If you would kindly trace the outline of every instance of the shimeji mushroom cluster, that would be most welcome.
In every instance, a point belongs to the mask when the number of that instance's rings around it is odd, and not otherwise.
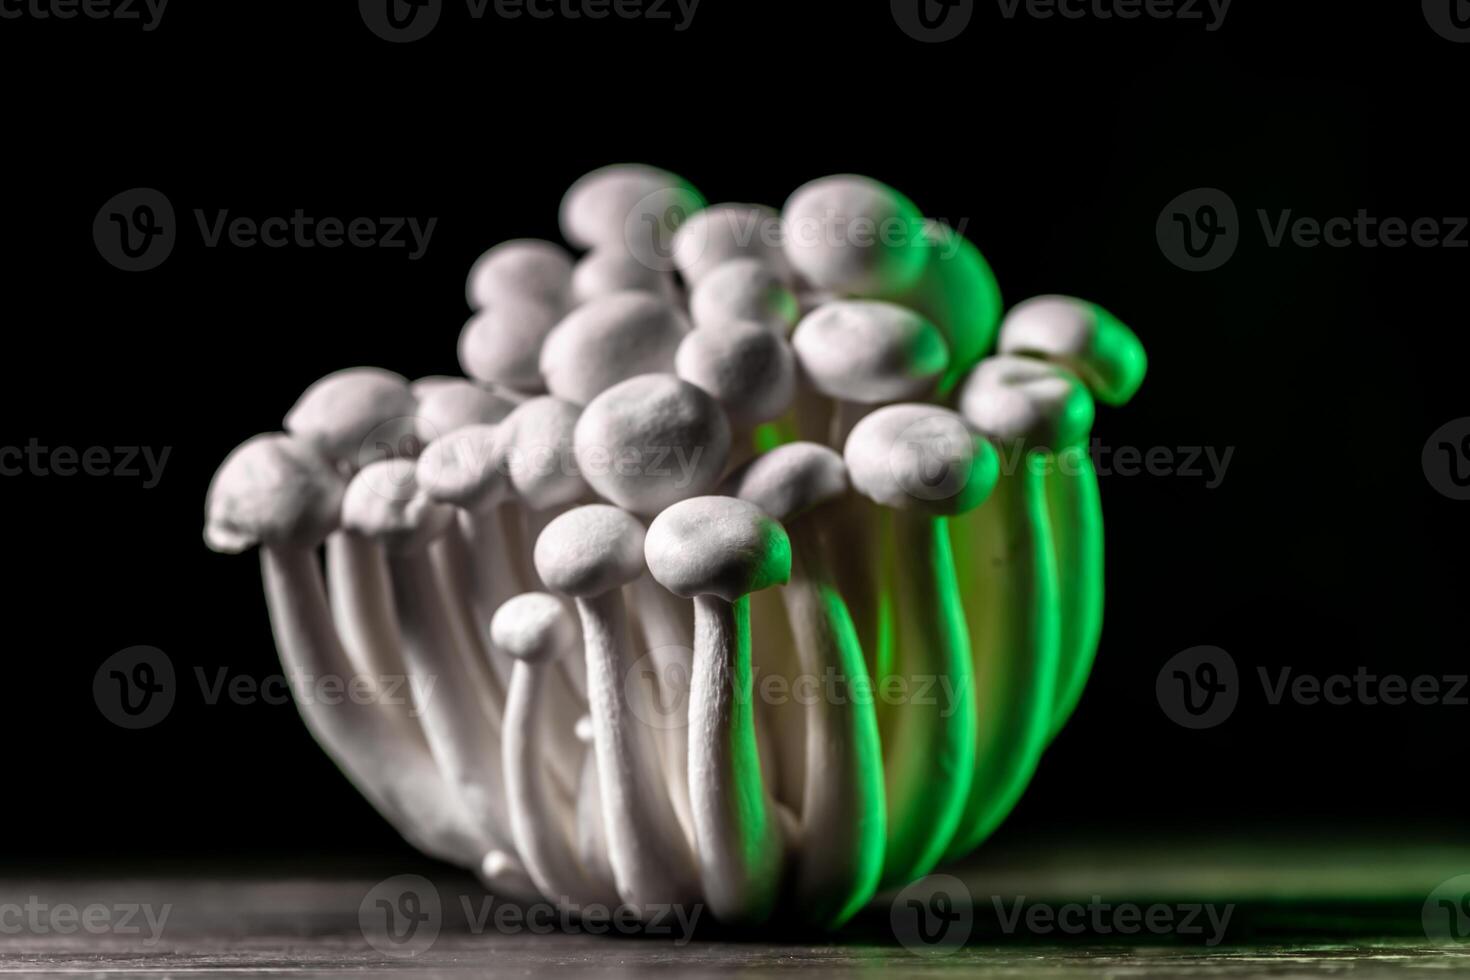
[[[291,677],[349,676],[369,686],[407,677],[414,698],[297,699],[311,733],[380,813],[423,852],[476,870],[492,889],[519,900],[657,908],[702,902],[723,922],[841,924],[880,890],[902,885],[976,848],[1010,811],[1084,687],[1101,630],[1103,549],[1098,489],[1087,451],[1095,400],[1121,405],[1139,388],[1146,360],[1136,336],[1099,306],[1063,296],[1036,297],[1002,313],[996,281],[975,247],[891,188],[867,177],[831,176],[801,186],[782,208],[706,203],[686,181],[656,168],[626,164],[589,173],[565,194],[561,230],[582,257],[548,241],[514,240],[492,248],[472,267],[458,357],[468,378],[406,379],[373,367],[344,370],[315,382],[285,417],[285,430],[248,439],[220,467],[206,500],[208,545],[229,553],[259,544],[266,597],[279,653]]]

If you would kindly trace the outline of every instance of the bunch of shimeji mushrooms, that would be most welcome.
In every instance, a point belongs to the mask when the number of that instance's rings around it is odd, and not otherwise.
[[[995,280],[975,246],[888,186],[861,176],[823,177],[796,190],[781,211],[750,204],[708,205],[686,181],[654,167],[621,164],[585,175],[564,196],[559,223],[580,259],[552,242],[516,239],[490,249],[472,267],[458,357],[468,378],[406,379],[378,368],[349,368],[312,384],[285,418],[285,431],[250,438],[222,464],[208,492],[206,542],[220,552],[258,546],[274,636],[290,678],[350,677],[358,697],[297,700],[311,733],[383,816],[422,852],[475,869],[494,891],[530,902],[629,904],[645,914],[673,903],[703,903],[723,922],[799,921],[836,926],[882,889],[902,885],[975,848],[1008,814],[1083,688],[1101,630],[1103,557],[1098,488],[1087,450],[1096,399],[1121,405],[1142,383],[1146,357],[1135,335],[1099,306],[1063,296],[1034,297],[1002,315]]]

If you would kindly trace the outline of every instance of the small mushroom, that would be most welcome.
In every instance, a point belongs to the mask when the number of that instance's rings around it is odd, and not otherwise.
[[[560,225],[564,239],[578,247],[593,248],[604,246],[619,247],[643,258],[641,248],[654,240],[665,255],[671,246],[670,239],[684,219],[704,207],[704,200],[688,182],[665,170],[642,164],[616,164],[597,169],[578,179],[564,195],[560,208]]]
[[[673,259],[685,283],[694,288],[716,269],[734,260],[754,260],[784,281],[792,279],[790,266],[783,250],[783,238],[780,215],[773,208],[752,204],[728,203],[714,205],[693,213],[682,224],[673,237]]]
[[[530,300],[558,314],[564,313],[570,306],[573,265],[567,251],[554,243],[535,239],[518,239],[501,243],[488,250],[473,265],[466,283],[467,301],[472,309],[479,310],[509,296]]]
[[[655,515],[674,502],[707,492],[719,481],[730,453],[731,435],[729,423],[717,402],[699,388],[670,374],[650,374],[628,379],[604,391],[586,406],[575,428],[575,454],[582,476],[600,496],[625,509],[641,515]]]
[[[964,810],[974,773],[976,706],[969,635],[962,609],[947,520],[984,502],[996,483],[999,465],[995,450],[954,412],[927,404],[901,404],[882,407],[857,423],[843,451],[853,489],[892,512],[892,553],[899,561],[884,562],[884,593],[891,596],[895,627],[891,666],[875,671],[874,681],[882,690],[892,676],[906,695],[898,704],[880,703],[878,711],[884,754],[888,821],[883,887],[911,881],[928,873],[946,852]],[[925,698],[920,684],[931,687]]]
[[[822,693],[805,706],[805,788],[802,796],[800,845],[795,849],[794,898],[801,918],[829,927],[838,926],[871,899],[879,883],[886,830],[882,753],[870,679],[853,622],[832,573],[822,511],[848,491],[847,471],[839,454],[822,444],[798,442],[781,445],[754,459],[730,478],[730,494],[750,502],[783,524],[790,538],[792,559],[790,582],[780,591],[793,632],[803,675],[823,682]]]
[[[719,326],[697,329],[685,337],[676,354],[675,367],[679,377],[701,388],[719,403],[730,423],[736,463],[754,452],[753,433],[757,425],[781,417],[791,406],[796,390],[796,365],[791,349],[783,337],[758,324],[744,321],[728,321]]]
[[[1147,356],[1137,336],[1114,316],[1100,306],[1067,296],[1047,295],[1029,299],[1013,307],[1001,323],[999,346],[1000,353],[1034,356],[1061,365],[1080,377],[1099,400],[1108,405],[1122,405],[1131,399],[1141,385],[1147,370]]]
[[[585,405],[603,391],[628,378],[652,372],[672,372],[676,350],[690,328],[684,314],[667,301],[642,291],[611,293],[588,302],[564,318],[548,336],[540,355],[540,371],[551,394],[578,405]]]
[[[542,748],[538,736],[543,727],[540,715],[551,707],[545,703],[550,670],[556,660],[579,645],[579,632],[562,600],[540,591],[517,595],[499,608],[490,626],[491,641],[515,658],[501,739],[510,824],[516,847],[529,875],[543,895],[563,908],[574,908],[592,902],[615,903],[616,895],[578,863],[573,845],[575,814],[545,778]]]
[[[415,429],[420,443],[427,445],[442,436],[469,425],[498,423],[513,411],[518,403],[480,385],[461,379],[445,379],[419,394],[415,413]]]
[[[749,594],[788,581],[791,567],[791,547],[782,527],[753,504],[730,497],[704,496],[682,501],[661,512],[650,525],[644,547],[649,570],[664,588],[694,601],[695,636],[690,698],[689,780],[701,885],[714,914],[725,922],[761,923],[772,914],[782,876],[793,817],[782,813],[763,780],[755,733],[750,647]]]
[[[951,522],[962,599],[971,633],[978,715],[975,779],[949,855],[958,857],[979,845],[1001,822],[1021,796],[1053,732],[1057,686],[1063,679],[1060,645],[1067,610],[1060,603],[1059,569],[1048,500],[1050,485],[1080,479],[1058,472],[1056,455],[1085,444],[1093,416],[1093,400],[1079,380],[1064,369],[1035,360],[1002,355],[982,361],[966,379],[958,399],[965,419],[995,444],[1006,463],[987,504]],[[1071,538],[1093,534],[1094,529],[1068,528]],[[1058,486],[1060,493],[1073,493],[1074,488]]]
[[[785,253],[793,269],[811,286],[849,296],[888,296],[904,291],[919,279],[927,258],[923,244],[924,220],[918,208],[901,193],[871,178],[853,175],[839,175],[816,179],[795,190],[781,211]]]
[[[211,482],[206,501],[205,541],[213,551],[236,554],[259,544],[265,596],[278,649],[289,684],[310,677],[346,677],[354,670],[334,628],[315,548],[336,527],[344,488],[342,479],[326,461],[300,439],[276,432],[251,438],[228,455]],[[422,740],[404,737],[402,722],[376,699],[347,698],[332,705],[305,692],[296,692],[297,708],[313,736],[376,809],[415,846],[431,855],[469,868],[477,865],[489,844],[456,793],[440,775]]]
[[[716,328],[733,321],[753,321],[783,338],[790,333],[798,319],[799,305],[795,294],[785,280],[767,264],[752,258],[738,258],[724,262],[702,278],[690,292],[690,316],[696,328]]]
[[[505,386],[520,392],[535,393],[545,389],[546,383],[541,374],[540,359],[543,347],[562,316],[561,310],[526,296],[507,294],[490,300],[466,322],[459,337],[458,350],[459,363],[467,375],[479,381]]]
[[[648,717],[647,708],[629,701],[640,689],[623,681],[633,664],[622,588],[643,573],[644,526],[625,511],[601,503],[572,508],[548,524],[535,543],[535,565],[550,591],[573,598],[581,620],[594,739],[608,853],[620,899],[645,912],[656,904],[689,901],[698,894],[692,857],[688,852],[666,787],[659,778],[659,757],[652,730],[639,719]]]
[[[670,302],[676,301],[678,293],[668,272],[652,268],[621,247],[603,246],[592,250],[580,259],[573,270],[571,293],[576,304],[583,304],[603,296],[618,292],[637,291],[649,293]]]

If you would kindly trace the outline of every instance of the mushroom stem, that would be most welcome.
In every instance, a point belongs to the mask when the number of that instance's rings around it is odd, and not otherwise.
[[[1058,650],[1057,562],[1054,555],[1043,466],[1049,461],[1045,454],[1027,453],[1015,473],[1002,473],[987,504],[954,520],[951,533],[961,546],[964,615],[972,632],[977,712],[975,774],[957,831],[949,846],[948,857],[957,858],[972,850],[994,831],[1019,799],[1032,776],[1051,733]]]
[[[1061,616],[1057,678],[1050,736],[1054,738],[1070,717],[1086,685],[1102,630],[1104,599],[1104,541],[1103,518],[1096,472],[1085,444],[1059,453],[1056,472],[1046,478],[1047,503],[1053,530]]]
[[[896,634],[891,675],[897,677],[904,700],[897,705],[880,704],[879,716],[883,746],[888,817],[883,886],[904,884],[927,874],[943,857],[961,819],[975,770],[976,708],[969,633],[961,603],[946,518],[898,510],[892,516],[893,560],[885,562],[886,592],[892,595]],[[874,680],[882,690],[888,678],[881,671]]]
[[[538,738],[535,734],[552,664],[517,661],[513,666],[502,740],[503,761],[511,831],[528,873],[543,895],[563,909],[592,902],[615,905],[617,899],[612,889],[595,880],[578,863],[573,850],[575,808],[556,798],[545,778]]]
[[[596,755],[592,745],[591,717],[585,715],[578,723],[578,734],[588,743],[583,762],[577,800],[577,852],[581,865],[595,880],[611,886],[615,879],[609,860]]]
[[[694,597],[695,621],[694,670],[691,678],[689,776],[701,880],[713,913],[724,922],[758,923],[769,917],[775,902],[786,852],[781,821],[763,778],[755,734],[750,649],[749,596],[733,601],[704,593]]]
[[[688,680],[692,671],[692,608],[689,602],[667,591],[645,572],[629,585],[640,632],[657,675],[647,696],[659,698],[661,723],[657,737],[665,783],[686,840],[694,847],[694,836],[688,782]]]
[[[583,631],[595,749],[609,857],[621,899],[641,909],[656,904],[691,900],[698,892],[681,857],[683,834],[668,795],[657,779],[658,750],[648,729],[629,702],[630,690],[623,680],[634,666],[629,655],[627,615],[620,588],[594,596],[577,597],[576,604]]]
[[[306,726],[353,783],[407,839],[426,854],[467,867],[476,867],[489,843],[451,787],[440,775],[426,749],[404,738],[376,704],[362,704],[349,698],[331,706],[297,691],[296,704]],[[262,577],[272,628],[288,681],[294,685],[306,677],[337,676],[351,668],[331,619],[325,589],[313,549],[284,546],[261,545]]]
[[[882,755],[871,684],[853,622],[832,575],[823,542],[811,518],[799,516],[787,525],[793,552],[791,581],[779,591],[787,610],[802,671],[823,685],[806,710],[805,741],[805,784],[801,814],[801,836],[794,873],[795,898],[804,919],[833,927],[848,919],[874,895],[882,871],[886,824]]]

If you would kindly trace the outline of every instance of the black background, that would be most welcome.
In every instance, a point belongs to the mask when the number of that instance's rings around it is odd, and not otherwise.
[[[1470,49],[1437,36],[1416,4],[1235,2],[1217,32],[1198,21],[1006,19],[987,1],[958,40],[924,45],[900,32],[885,2],[704,0],[684,33],[666,22],[470,19],[454,0],[428,39],[392,46],[367,32],[354,3],[172,3],[156,31],[114,21],[0,20],[0,72],[5,92],[0,445],[172,447],[162,481],[25,475],[0,479],[5,518],[5,782],[0,867],[245,858],[403,860],[408,852],[312,744],[290,705],[204,703],[194,669],[263,678],[278,670],[253,559],[210,554],[200,540],[203,492],[218,461],[249,434],[275,428],[303,386],[336,367],[376,363],[411,376],[455,372],[465,271],[484,247],[517,236],[555,237],[559,195],[581,173],[611,161],[647,161],[684,174],[710,199],[779,203],[801,182],[831,172],[869,173],[906,191],[928,214],[959,222],[994,266],[1008,301],[1052,290],[1096,299],[1136,328],[1151,353],[1151,376],[1134,404],[1100,414],[1096,432],[1110,445],[1234,448],[1222,485],[1181,477],[1103,477],[1109,548],[1107,627],[1091,688],[995,846],[1051,834],[1454,836],[1469,707],[1267,706],[1255,671],[1465,674],[1466,513],[1427,484],[1419,456],[1431,431],[1470,412],[1464,381],[1466,249],[1268,248],[1255,211],[1407,218],[1466,215],[1463,94]],[[192,209],[250,215],[438,217],[426,257],[413,263],[398,249],[203,248]],[[1226,724],[1200,733],[1174,726],[1155,702],[1154,677],[1170,655],[1201,643],[1230,650],[1246,680],[1240,708]],[[164,191],[180,216],[179,245],[159,269],[129,275],[106,264],[92,243],[92,219],[110,196],[139,185]],[[160,725],[132,733],[109,724],[92,700],[92,676],[107,655],[138,643],[165,650],[181,677],[178,704]],[[1224,189],[1241,211],[1239,251],[1215,272],[1186,273],[1161,255],[1154,224],[1167,201],[1196,186]]]

